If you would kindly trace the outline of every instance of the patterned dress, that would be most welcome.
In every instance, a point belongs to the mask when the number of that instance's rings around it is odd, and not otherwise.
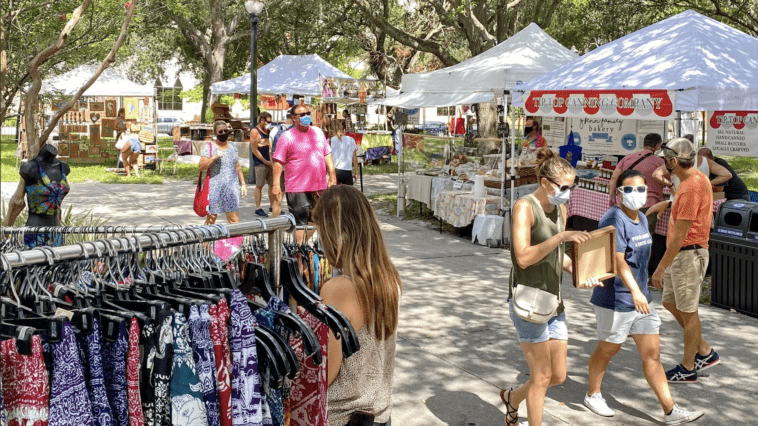
[[[0,342],[0,368],[2,372],[3,394],[8,426],[48,426],[49,402],[49,388],[48,375],[43,357],[42,341],[40,335],[34,335],[32,339],[32,355],[22,355],[18,353],[15,339],[11,339]]]
[[[103,354],[104,376],[107,394],[115,420],[114,426],[129,426],[127,387],[126,372],[126,358],[128,350],[128,330],[125,322],[121,322],[118,336],[115,342],[110,342],[106,340],[103,344]]]
[[[282,397],[280,389],[266,389],[267,385],[268,384],[262,383],[264,387],[265,400],[268,406],[268,409],[270,413],[270,421],[273,426],[283,426],[283,418]],[[257,309],[254,314],[258,323],[272,330],[275,329],[274,321],[275,313],[269,309]],[[274,295],[269,302],[269,308],[274,300],[279,301]]]
[[[53,374],[51,388],[49,419],[49,426],[93,426],[92,408],[86,388],[84,373],[74,332],[70,322],[64,322],[61,341],[53,345]]]
[[[218,214],[239,211],[240,197],[240,186],[239,177],[236,168],[238,161],[238,151],[236,145],[230,142],[227,149],[221,151],[225,152],[222,157],[213,162],[209,170],[210,175],[209,194],[209,205],[208,210],[209,214]],[[220,150],[210,142],[203,145],[201,156],[210,158]]]
[[[144,426],[145,422],[140,397],[139,379],[140,355],[140,348],[139,341],[140,331],[137,319],[132,317],[129,331],[126,375],[129,419],[130,426]]]
[[[93,417],[95,426],[113,426],[114,420],[108,399],[104,381],[104,374],[102,360],[102,348],[101,339],[100,322],[96,315],[93,319],[92,331],[86,335],[80,336],[80,342],[86,359],[84,362],[85,366],[85,375],[87,378],[87,389],[92,406]]]
[[[228,324],[230,316],[230,311],[225,299],[221,299],[217,305],[212,305],[209,310],[212,319],[210,329],[211,337],[213,344],[219,400],[220,422],[221,426],[232,426],[231,387],[231,371],[232,367],[231,352],[228,331]]]
[[[290,344],[297,356],[301,367],[300,374],[293,380],[289,402],[289,408],[291,419],[290,426],[328,426],[327,397],[327,370],[328,342],[328,327],[317,319],[311,314],[301,308],[299,315],[309,327],[313,330],[319,341],[324,362],[319,366],[315,366],[312,357],[305,357],[302,339],[296,339],[290,336]]]
[[[191,335],[191,341],[196,367],[201,381],[203,397],[206,407],[209,426],[220,426],[219,413],[219,403],[216,380],[216,369],[214,357],[213,344],[210,333],[210,329],[211,319],[208,305],[203,304],[198,310],[197,306],[192,306],[190,316],[188,321]]]
[[[174,352],[171,383],[170,390],[171,394],[171,409],[172,425],[177,426],[208,426],[207,413],[203,400],[202,385],[198,376],[190,343],[189,329],[184,314],[178,312],[174,314],[174,335],[173,346]]]
[[[235,290],[232,295],[231,308],[231,345],[233,362],[232,389],[233,424],[241,426],[262,426],[262,406],[255,336],[255,330],[256,322],[245,297],[239,290]]]

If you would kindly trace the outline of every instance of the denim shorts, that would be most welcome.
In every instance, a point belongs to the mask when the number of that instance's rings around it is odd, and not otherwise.
[[[540,343],[545,342],[551,339],[560,340],[568,340],[568,336],[565,312],[560,313],[552,318],[546,323],[542,324],[538,324],[526,321],[515,315],[512,300],[508,302],[510,315],[516,329],[520,343]]]

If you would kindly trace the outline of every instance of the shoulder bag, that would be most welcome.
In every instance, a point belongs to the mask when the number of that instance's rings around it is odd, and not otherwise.
[[[538,324],[543,324],[547,322],[556,315],[561,302],[560,281],[559,283],[559,292],[557,296],[549,292],[522,284],[517,284],[513,286],[512,293],[512,303],[515,315],[525,321]],[[561,277],[561,270],[563,254],[563,249],[562,244],[559,248],[557,267],[558,271],[558,276]],[[561,214],[560,206],[557,206],[558,210],[559,232],[562,231],[563,224]]]
[[[210,168],[206,170],[205,180],[202,177],[203,173],[201,170],[199,173],[193,206],[193,210],[198,216],[203,217],[208,216],[209,196]],[[212,157],[212,143],[209,141],[210,156]]]

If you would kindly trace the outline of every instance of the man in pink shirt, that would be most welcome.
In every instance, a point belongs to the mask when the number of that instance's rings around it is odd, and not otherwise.
[[[647,200],[641,211],[645,212],[650,207],[662,200],[664,183],[654,178],[653,173],[657,168],[663,165],[663,159],[653,154],[661,148],[662,140],[661,136],[656,133],[650,133],[645,136],[643,144],[643,150],[636,153],[625,156],[618,164],[610,180],[610,194],[615,194],[618,176],[624,171],[631,169],[641,172],[644,176],[648,187]],[[610,200],[610,208],[616,204],[616,197],[612,196]],[[654,223],[651,228],[654,229]]]
[[[289,211],[294,215],[298,226],[308,225],[311,221],[311,211],[323,191],[336,184],[336,175],[330,147],[321,129],[311,125],[311,113],[305,105],[294,105],[290,111],[294,126],[279,137],[276,149],[272,157],[274,161],[274,180],[271,193],[274,197],[281,198],[280,176],[285,170],[285,179],[286,197]],[[303,231],[297,231],[296,237],[299,243],[303,241],[304,235]]]

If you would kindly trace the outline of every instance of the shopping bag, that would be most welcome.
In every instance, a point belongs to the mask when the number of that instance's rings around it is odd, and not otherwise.
[[[208,216],[209,196],[210,170],[209,168],[206,172],[205,179],[202,178],[203,173],[201,170],[199,173],[195,195],[193,205],[193,209],[196,214],[201,217],[205,217]],[[212,145],[209,141],[210,153],[212,157]]]
[[[243,240],[243,236],[238,236],[240,237],[235,237],[219,240],[215,243],[213,251],[215,255],[221,259],[222,261],[227,262],[235,256],[240,252]]]

